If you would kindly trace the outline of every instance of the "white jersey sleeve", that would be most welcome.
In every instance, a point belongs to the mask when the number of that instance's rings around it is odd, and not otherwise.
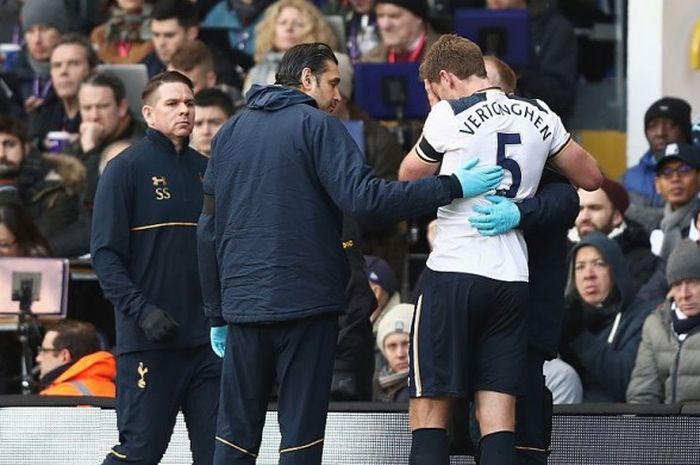
[[[450,148],[452,144],[451,135],[457,132],[454,128],[455,123],[453,110],[447,101],[441,101],[433,106],[425,122],[422,134],[416,146],[417,155],[424,161],[428,163],[440,163],[444,155]]]
[[[547,106],[546,103],[538,99],[534,99],[548,114],[549,123],[548,124],[552,133],[548,159],[551,160],[555,158],[568,146],[572,139],[570,134],[566,129],[563,124],[560,117]]]

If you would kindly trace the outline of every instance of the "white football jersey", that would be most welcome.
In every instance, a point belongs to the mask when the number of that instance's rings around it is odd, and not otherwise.
[[[560,154],[571,140],[559,117],[540,101],[508,96],[495,87],[458,100],[442,101],[434,105],[426,120],[423,133],[417,147],[418,156],[429,162],[442,162],[440,174],[451,174],[475,157],[479,157],[479,166],[500,165],[505,169],[505,176],[497,192],[517,202],[533,196],[537,190],[545,163]],[[456,199],[449,205],[439,208],[434,248],[426,265],[434,271],[471,273],[503,281],[528,281],[527,249],[521,233],[518,229],[493,237],[482,236],[468,221],[468,217],[475,215],[474,205],[490,203],[482,195],[468,199]]]

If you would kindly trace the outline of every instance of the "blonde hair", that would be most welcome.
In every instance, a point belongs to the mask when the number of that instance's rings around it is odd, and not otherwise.
[[[261,63],[268,52],[274,51],[274,40],[276,21],[282,10],[287,7],[291,7],[296,8],[309,23],[309,27],[301,43],[305,43],[322,42],[328,45],[332,49],[336,49],[338,44],[337,38],[326,20],[320,10],[313,5],[309,0],[280,0],[270,5],[265,11],[264,17],[256,27],[255,36],[255,49],[254,58],[256,63]]]

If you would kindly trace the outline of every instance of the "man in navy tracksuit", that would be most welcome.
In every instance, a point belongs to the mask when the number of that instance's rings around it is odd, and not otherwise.
[[[214,139],[210,163],[204,181],[205,202],[198,228],[200,271],[206,314],[213,321],[212,346],[224,357],[220,406],[216,437],[215,464],[253,464],[257,458],[269,395],[275,379],[279,384],[278,417],[281,431],[280,464],[320,464],[338,326],[338,315],[346,305],[344,296],[349,274],[341,240],[342,212],[361,217],[382,217],[388,221],[428,213],[458,197],[477,195],[496,186],[502,175],[500,168],[461,169],[453,176],[437,176],[410,183],[388,182],[376,177],[341,122],[328,113],[340,99],[337,60],[329,47],[319,43],[298,45],[285,53],[277,73],[278,86],[254,86],[247,96],[248,109],[225,125]]]
[[[118,363],[116,408],[120,443],[111,450],[103,463],[157,464],[166,450],[178,412],[181,408],[188,427],[194,464],[209,465],[212,461],[221,363],[209,347],[208,328],[203,311],[197,268],[196,243],[196,223],[202,204],[202,180],[207,164],[206,158],[187,146],[194,119],[194,99],[190,80],[176,72],[166,72],[152,78],[144,91],[143,115],[149,127],[146,137],[110,162],[100,180],[95,200],[91,244],[92,261],[104,293],[115,307]]]

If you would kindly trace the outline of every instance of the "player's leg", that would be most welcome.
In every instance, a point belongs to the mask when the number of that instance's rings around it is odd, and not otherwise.
[[[409,391],[411,396],[409,412],[412,434],[412,444],[410,458],[410,465],[445,465],[449,463],[448,439],[446,431],[455,398],[467,396],[470,392],[469,381],[468,332],[467,297],[472,290],[472,275],[460,273],[445,273],[426,270],[421,293],[417,300],[413,321],[411,336],[409,379]]]
[[[213,352],[210,346],[206,345],[192,350],[189,359],[189,374],[188,381],[183,398],[182,409],[188,432],[193,459],[193,465],[209,465],[213,462],[221,374],[221,360]]]
[[[522,396],[518,400],[516,408],[516,449],[519,465],[547,465],[547,452],[550,440],[552,413],[552,401],[551,394],[545,385],[545,379],[542,372],[545,354],[534,348],[529,348],[527,365],[526,386]]]
[[[116,384],[117,388],[116,409],[120,443],[113,447],[103,463],[107,465],[124,464],[154,465],[158,463],[164,454],[173,430],[181,398],[180,393],[173,389],[173,377],[179,376],[178,370],[173,369],[173,362],[166,351],[147,351],[123,354],[118,356]]]
[[[454,398],[433,398],[424,397],[420,398],[411,398],[409,402],[409,418],[412,437],[412,445],[409,465],[445,465],[449,464],[447,429],[454,402]]]
[[[481,277],[478,287],[479,291],[471,294],[470,309],[474,312],[473,317],[479,322],[471,327],[479,331],[479,335],[472,335],[478,342],[473,365],[475,369],[475,408],[481,434],[479,446],[480,456],[480,465],[513,465],[517,463],[515,448],[515,416],[516,396],[522,393],[525,375],[527,338],[526,325],[527,282],[503,282]]]
[[[258,455],[267,408],[274,379],[274,349],[270,336],[271,326],[263,325],[240,325],[228,324],[227,342],[222,367],[221,384],[215,442],[214,465],[227,465],[238,464],[253,465]]]
[[[278,347],[277,374],[279,386],[278,419],[281,433],[280,456],[279,465],[308,465],[321,464],[326,421],[334,359],[338,332],[338,314],[317,316],[279,325],[277,337]]]

